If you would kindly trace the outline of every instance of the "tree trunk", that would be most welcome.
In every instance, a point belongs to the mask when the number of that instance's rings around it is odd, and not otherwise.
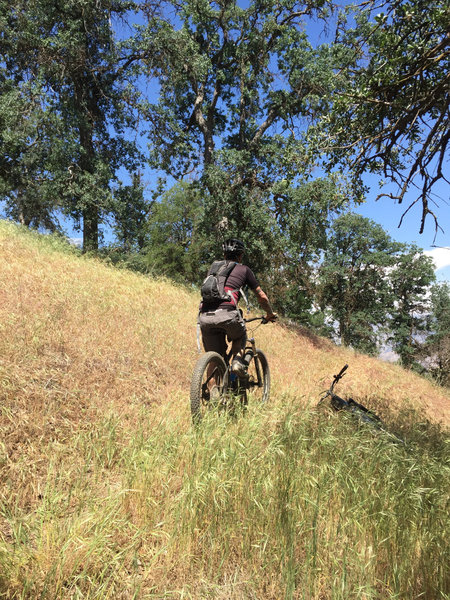
[[[94,251],[98,250],[99,226],[99,210],[97,205],[89,198],[89,202],[82,211],[83,221],[83,252]],[[80,167],[82,171],[92,174],[94,170],[95,152],[93,142],[93,127],[90,121],[91,115],[83,116],[88,121],[80,124],[80,144],[84,152],[80,160]]]
[[[94,251],[98,251],[99,223],[98,208],[94,205],[83,210],[83,252]]]

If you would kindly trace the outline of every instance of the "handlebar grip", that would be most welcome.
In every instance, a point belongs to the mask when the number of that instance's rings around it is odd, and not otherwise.
[[[343,368],[341,370],[339,374],[340,375],[341,375],[347,370],[348,366],[348,364],[345,364]]]
[[[264,317],[262,317],[262,323],[265,324],[269,323],[270,322],[274,322],[278,319],[278,315],[275,313],[273,313],[271,319],[267,319]]]

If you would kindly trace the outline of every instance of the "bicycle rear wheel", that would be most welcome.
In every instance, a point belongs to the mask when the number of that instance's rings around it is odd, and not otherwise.
[[[246,385],[246,404],[248,401],[262,404],[268,402],[270,395],[270,371],[268,361],[265,355],[261,350],[257,349],[255,354],[250,363],[248,369],[248,379]]]
[[[191,381],[190,396],[190,405],[193,422],[196,423],[200,422],[206,411],[219,405],[221,399],[226,390],[226,372],[227,368],[224,360],[221,355],[215,352],[207,352],[198,359],[194,369]]]

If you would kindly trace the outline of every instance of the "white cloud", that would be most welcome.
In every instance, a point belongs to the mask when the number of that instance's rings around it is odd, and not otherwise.
[[[436,271],[450,266],[450,248],[434,248],[436,249],[429,250],[424,252],[425,255],[430,256],[433,260],[435,265]]]

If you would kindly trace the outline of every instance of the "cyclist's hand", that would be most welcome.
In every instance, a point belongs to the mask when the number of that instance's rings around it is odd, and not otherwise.
[[[264,322],[274,322],[278,317],[279,316],[275,313],[268,313],[264,318]]]

